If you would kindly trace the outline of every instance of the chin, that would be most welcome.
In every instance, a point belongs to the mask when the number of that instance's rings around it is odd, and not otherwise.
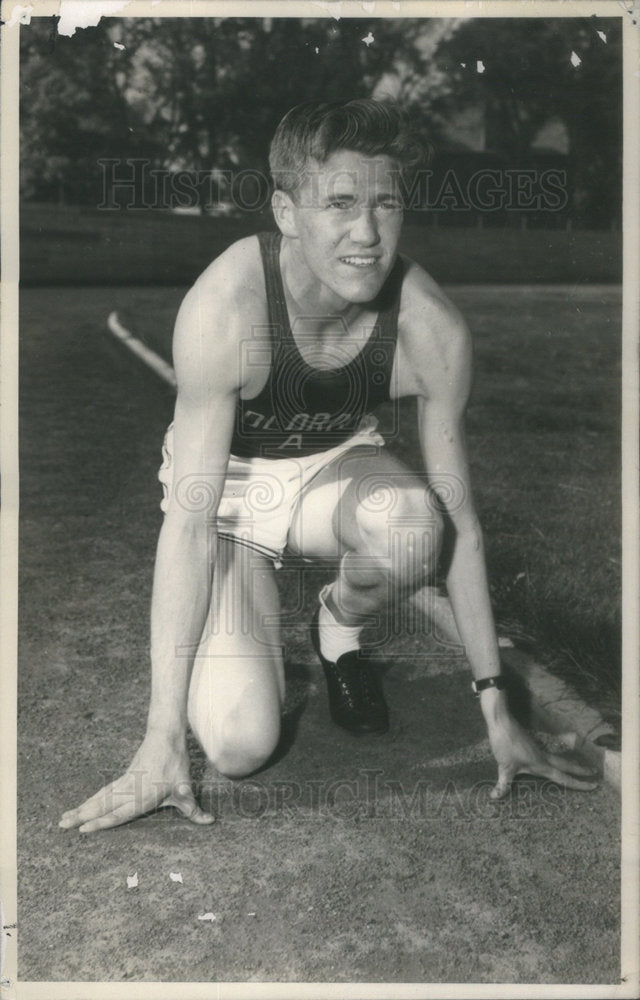
[[[374,301],[378,294],[379,289],[372,292],[354,292],[344,296],[345,300],[353,304],[360,304],[365,305]]]
[[[386,280],[387,275],[381,276],[372,276],[366,279],[355,280],[349,283],[344,292],[344,297],[349,301],[355,303],[367,303],[375,299],[381,290]]]

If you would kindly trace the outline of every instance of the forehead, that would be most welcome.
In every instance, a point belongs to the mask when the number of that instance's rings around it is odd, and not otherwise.
[[[339,150],[331,154],[322,164],[312,159],[307,162],[304,173],[304,179],[299,189],[309,196],[324,197],[338,194],[360,196],[383,193],[396,190],[400,172],[398,163],[389,156],[383,155],[371,157],[357,151]]]

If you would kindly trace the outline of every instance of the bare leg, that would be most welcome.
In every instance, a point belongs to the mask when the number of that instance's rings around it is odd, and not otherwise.
[[[424,585],[433,573],[440,548],[441,522],[424,482],[386,454],[354,449],[328,466],[313,480],[298,507],[288,538],[289,548],[306,557],[340,561],[339,574],[331,589],[325,588],[320,597],[320,607],[311,624],[311,640],[325,671],[331,716],[338,725],[354,733],[385,732],[389,725],[388,711],[379,680],[359,653],[361,628],[381,612]]]
[[[339,458],[314,479],[300,503],[290,531],[289,548],[305,557],[323,560],[340,560],[340,571],[326,603],[338,621],[346,625],[364,624],[370,616],[393,600],[402,599],[426,585],[434,573],[441,543],[441,520],[431,501],[425,483],[386,453],[374,455],[355,449]]]
[[[232,777],[239,777],[254,771],[265,763],[277,745],[280,729],[280,716],[284,693],[284,673],[278,624],[279,600],[273,568],[269,560],[240,545],[220,539],[213,592],[211,613],[195,660],[188,701],[188,714],[190,725],[206,753],[219,772]]]

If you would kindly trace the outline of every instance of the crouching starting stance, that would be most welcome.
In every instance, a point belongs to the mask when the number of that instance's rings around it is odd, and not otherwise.
[[[321,592],[309,635],[326,677],[333,721],[354,733],[383,732],[389,725],[381,684],[360,650],[360,630],[392,601],[415,595],[432,582],[440,552],[443,514],[455,536],[446,565],[447,589],[461,640],[465,647],[499,771],[493,796],[504,796],[517,773],[526,772],[582,789],[594,786],[573,776],[587,773],[577,765],[542,752],[508,712],[488,592],[481,532],[472,500],[462,424],[469,391],[471,362],[468,330],[457,311],[422,267],[397,253],[402,219],[401,176],[416,160],[416,149],[395,106],[359,99],[339,104],[310,103],[290,110],[277,129],[269,155],[275,189],[272,204],[278,230],[237,241],[209,266],[185,297],[174,328],[174,359],[178,388],[174,420],[166,436],[162,469],[164,521],[159,538],[153,588],[151,632],[152,686],[146,734],[126,774],[62,817],[61,826],[86,832],[117,825],[160,806],[172,805],[197,824],[214,820],[198,806],[191,787],[186,737],[189,724],[218,771],[233,778],[250,774],[270,759],[279,739],[284,680],[276,571],[285,548],[300,558],[340,566],[335,581]],[[426,476],[408,469],[387,453],[373,413],[379,405],[416,396],[419,437]]]

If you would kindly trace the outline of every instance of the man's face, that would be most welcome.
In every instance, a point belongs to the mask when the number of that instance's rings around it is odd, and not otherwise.
[[[402,222],[402,208],[398,188],[398,164],[387,156],[368,157],[355,151],[341,150],[334,153],[322,165],[310,160],[302,184],[298,189],[291,209],[295,235],[294,254],[299,254],[300,276],[304,282],[317,285],[321,294],[329,290],[342,301],[353,303],[369,303],[379,292],[395,261]]]

